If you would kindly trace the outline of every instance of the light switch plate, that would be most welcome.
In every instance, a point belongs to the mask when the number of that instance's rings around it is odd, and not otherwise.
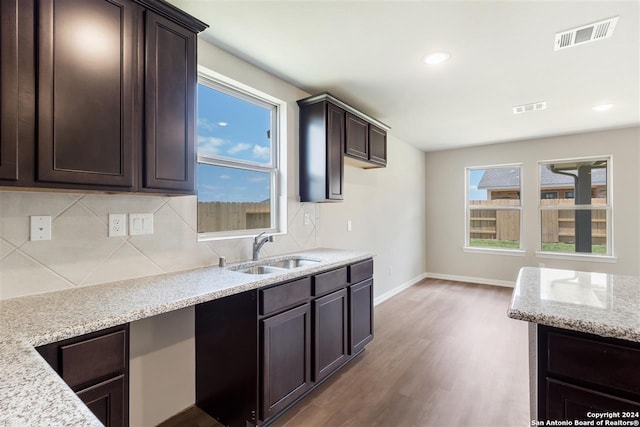
[[[154,230],[153,223],[153,214],[129,214],[129,235],[133,236],[136,235],[149,235],[153,234]]]
[[[30,216],[30,240],[32,241],[51,240],[51,216]]]

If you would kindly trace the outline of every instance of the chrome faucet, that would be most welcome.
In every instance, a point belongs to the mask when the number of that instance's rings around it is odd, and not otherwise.
[[[262,247],[265,243],[274,241],[272,235],[263,237],[261,238],[265,233],[266,232],[262,232],[254,238],[253,243],[253,254],[252,259],[256,262],[259,258],[259,254]]]

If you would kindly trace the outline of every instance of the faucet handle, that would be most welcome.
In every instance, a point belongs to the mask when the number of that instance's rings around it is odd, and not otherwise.
[[[261,232],[261,233],[254,237],[254,242],[258,243],[257,242],[261,239],[259,238],[267,232]]]

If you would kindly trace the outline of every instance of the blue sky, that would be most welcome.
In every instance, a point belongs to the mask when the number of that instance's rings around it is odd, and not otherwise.
[[[197,128],[198,154],[203,155],[217,156],[269,165],[271,161],[271,144],[266,132],[271,128],[271,110],[229,95],[202,85],[198,85],[198,101]],[[198,197],[199,201],[256,202],[265,200],[270,198],[270,174],[245,170],[199,164],[198,169]]]
[[[478,190],[477,186],[485,171],[484,169],[479,169],[475,170],[469,170],[469,200],[486,200],[487,198],[486,190]]]

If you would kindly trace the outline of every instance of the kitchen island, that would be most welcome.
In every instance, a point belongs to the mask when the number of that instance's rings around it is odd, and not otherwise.
[[[640,277],[542,268],[525,267],[520,270],[508,312],[508,317],[529,322],[531,425],[548,425],[547,421],[570,421],[572,425],[637,425],[640,418]]]
[[[102,330],[160,314],[192,306],[316,273],[324,272],[348,264],[369,259],[374,255],[368,252],[325,249],[316,249],[289,255],[315,260],[312,265],[272,274],[255,275],[242,273],[229,268],[212,267],[110,283],[0,301],[0,426],[102,426],[97,418],[38,353],[35,347]],[[270,260],[287,259],[286,255]]]

